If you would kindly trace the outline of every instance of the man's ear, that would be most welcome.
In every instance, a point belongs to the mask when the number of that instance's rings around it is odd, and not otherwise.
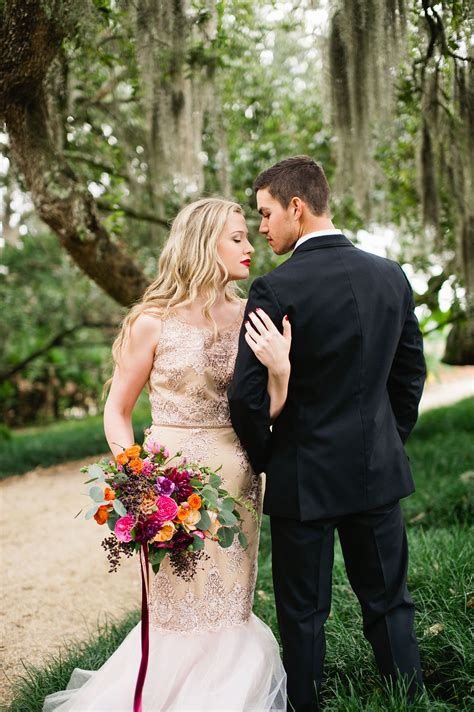
[[[290,201],[289,207],[290,209],[290,215],[296,220],[300,220],[302,216],[304,208],[304,202],[300,197],[294,196]]]

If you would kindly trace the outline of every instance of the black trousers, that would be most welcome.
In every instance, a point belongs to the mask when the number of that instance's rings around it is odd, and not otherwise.
[[[401,675],[409,686],[409,698],[423,684],[417,643],[413,628],[414,605],[406,586],[408,551],[405,528],[399,504],[396,502],[373,510],[333,519],[305,522],[271,516],[273,577],[277,613],[283,646],[283,662],[288,676],[288,709],[294,709],[298,712],[309,712],[318,709],[317,698],[322,679],[326,646],[325,642],[324,625],[330,611],[331,602],[334,532],[338,531],[349,581],[361,605],[364,635],[371,644],[379,670],[383,676],[394,679]]]

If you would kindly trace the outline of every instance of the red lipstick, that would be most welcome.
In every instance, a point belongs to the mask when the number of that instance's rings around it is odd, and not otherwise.
[[[250,267],[251,263],[251,261],[250,259],[246,259],[246,260],[241,261],[241,264],[246,265],[244,266]]]

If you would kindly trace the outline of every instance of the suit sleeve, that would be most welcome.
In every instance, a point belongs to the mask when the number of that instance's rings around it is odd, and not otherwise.
[[[388,379],[388,391],[393,411],[396,419],[398,432],[403,443],[406,442],[418,418],[418,407],[422,395],[426,374],[426,369],[423,351],[423,339],[415,313],[415,308],[411,288],[404,274],[410,294],[408,307],[400,338]]]
[[[279,329],[284,315],[273,291],[263,278],[257,278],[252,284],[239,339],[239,345],[233,378],[228,391],[231,419],[234,428],[249,457],[254,472],[259,473],[265,470],[269,455],[271,436],[270,423],[270,401],[267,390],[268,371],[266,367],[261,364],[245,340],[245,323],[249,313],[259,307],[263,309]]]

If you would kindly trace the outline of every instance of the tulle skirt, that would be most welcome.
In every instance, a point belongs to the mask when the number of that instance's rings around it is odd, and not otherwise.
[[[253,712],[286,711],[286,677],[280,658],[278,645],[270,629],[253,613],[249,620],[241,625],[203,633],[184,633],[150,629],[150,649],[148,669],[143,692],[143,712]],[[43,712],[131,712],[137,675],[141,656],[140,624],[133,629],[115,652],[97,672],[91,672],[77,669],[73,672],[67,689],[48,696],[44,703]]]

